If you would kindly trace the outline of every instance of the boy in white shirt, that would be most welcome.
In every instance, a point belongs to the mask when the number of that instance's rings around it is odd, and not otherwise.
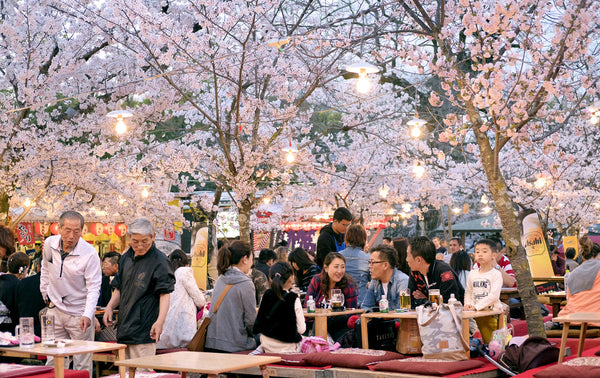
[[[488,239],[483,239],[475,243],[475,248],[474,259],[480,266],[479,270],[472,270],[467,279],[467,285],[465,289],[464,306],[464,311],[501,310],[502,306],[500,299],[501,290],[503,282],[502,274],[495,268],[496,264],[496,253],[498,253],[496,243]],[[482,336],[484,343],[488,344],[491,340],[493,330],[497,329],[498,323],[497,317],[492,316],[475,319]]]

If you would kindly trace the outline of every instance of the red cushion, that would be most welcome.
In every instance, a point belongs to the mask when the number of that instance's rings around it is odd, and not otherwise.
[[[65,378],[89,378],[89,374],[88,371],[82,370],[84,371],[76,370],[65,370],[64,373]],[[30,375],[23,377],[19,377],[22,378],[55,378],[54,372],[52,371],[53,372],[48,372],[40,374],[34,375]]]
[[[21,377],[49,372],[53,370],[53,366],[27,365],[14,364],[4,363],[0,363],[0,377],[5,378],[17,377]]]
[[[564,377],[591,378],[600,377],[600,360],[596,357],[576,357],[560,365],[550,366],[534,374],[534,377],[539,378],[559,378]]]
[[[394,359],[401,359],[405,357],[400,354],[393,352],[379,350],[350,348],[346,348],[328,352],[319,352],[307,354],[304,359],[308,365],[317,366],[324,366],[331,365],[335,367],[358,368],[367,368],[367,365]]]
[[[479,368],[485,364],[483,361],[477,360],[450,361],[433,359],[427,359],[420,357],[415,357],[398,360],[392,360],[383,362],[370,366],[368,369],[380,371],[387,371],[405,373],[411,373],[435,375],[441,376],[445,375],[469,370]]]

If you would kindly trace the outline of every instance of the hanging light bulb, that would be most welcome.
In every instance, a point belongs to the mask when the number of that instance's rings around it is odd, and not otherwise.
[[[359,93],[363,94],[367,93],[371,89],[371,85],[367,77],[367,74],[376,73],[380,71],[378,67],[368,63],[361,61],[362,62],[355,63],[346,67],[346,71],[359,74],[359,77],[357,81],[356,89]]]
[[[427,124],[427,121],[426,121],[422,119],[418,118],[418,114],[415,110],[415,114],[414,118],[408,121],[407,124],[410,128],[410,133],[411,137],[415,138],[419,138],[422,134],[422,127]]]
[[[486,206],[482,208],[482,210],[483,214],[487,214],[491,213],[492,209],[488,206]]]
[[[272,200],[268,197],[264,197],[263,200],[263,202],[265,205],[269,205],[271,201]]]
[[[131,117],[134,115],[130,112],[125,110],[115,110],[115,111],[108,112],[107,117],[116,118],[117,120],[116,124],[115,125],[115,130],[118,135],[120,135],[124,134],[127,130],[127,126],[122,118],[126,118]]]
[[[539,190],[543,189],[548,183],[547,179],[545,177],[541,176],[534,182],[534,184],[535,188]]]
[[[379,188],[379,194],[382,198],[386,198],[388,196],[389,192],[389,187],[385,184]]]
[[[402,205],[402,209],[404,213],[409,213],[411,211],[412,207],[410,203],[405,203]]]
[[[480,201],[481,201],[482,205],[483,203],[484,205],[489,203],[489,201],[486,195],[487,194],[483,194]]]
[[[283,148],[283,151],[286,152],[286,161],[290,164],[294,162],[295,160],[295,155],[298,151],[291,139],[291,136],[290,138],[287,145]]]
[[[148,188],[146,187],[148,186],[144,186],[141,193],[142,198],[148,198],[150,193],[149,192]]]
[[[28,198],[26,198],[24,202],[24,206],[27,208],[31,207],[32,205],[32,201]]]
[[[422,166],[420,162],[417,162],[416,165],[413,166],[413,172],[417,178],[422,178],[425,172],[425,168]]]
[[[458,207],[454,207],[452,210],[452,212],[456,215],[458,215],[461,211],[462,210]]]

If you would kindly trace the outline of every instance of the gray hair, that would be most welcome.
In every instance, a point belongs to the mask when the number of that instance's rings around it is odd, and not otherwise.
[[[84,226],[84,218],[79,212],[75,211],[67,211],[63,213],[62,213],[60,217],[59,218],[59,222],[58,222],[60,227],[64,226],[64,221],[67,219],[76,220],[80,221],[81,226],[82,230]]]
[[[131,235],[136,234],[143,235],[147,235],[154,236],[155,232],[155,228],[153,223],[147,218],[142,217],[134,220],[128,227],[128,234]]]

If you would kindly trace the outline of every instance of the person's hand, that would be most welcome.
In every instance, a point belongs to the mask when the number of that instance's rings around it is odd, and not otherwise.
[[[103,317],[103,321],[104,325],[108,327],[113,325],[113,311],[111,308],[107,307],[106,308]]]
[[[464,304],[463,311],[476,311],[476,309],[473,305],[469,304],[465,305]]]
[[[100,332],[101,326],[101,325],[97,318],[95,317],[94,316],[95,332],[96,333]]]
[[[414,299],[427,299],[427,297],[419,290],[415,290],[417,291],[413,291],[413,295]]]
[[[85,316],[81,316],[80,319],[80,329],[84,332],[86,331],[89,326],[91,326],[91,319]]]
[[[551,256],[551,260],[556,262],[558,259],[558,254],[554,254]]]
[[[152,325],[152,327],[150,331],[150,337],[156,342],[158,342],[159,338],[162,333],[162,329],[163,327],[162,323],[156,322]]]

